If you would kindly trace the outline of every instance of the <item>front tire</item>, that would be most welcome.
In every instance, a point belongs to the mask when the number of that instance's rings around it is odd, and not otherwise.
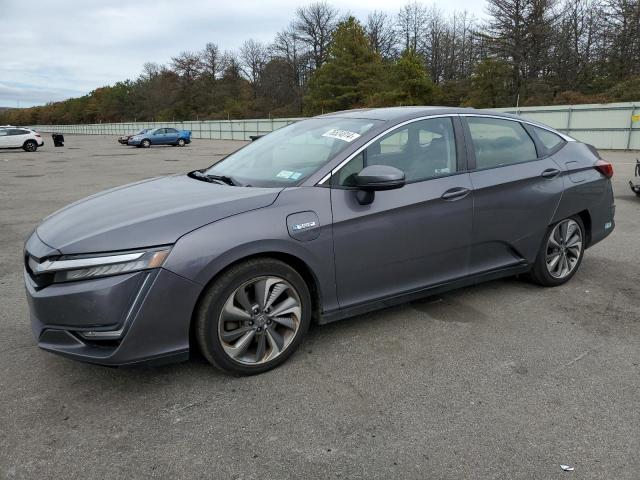
[[[577,215],[563,220],[549,227],[533,267],[530,273],[530,278],[537,284],[548,287],[560,286],[570,280],[576,273],[581,263],[584,253],[586,236],[583,222]]]
[[[180,147],[184,147],[185,145],[185,140],[183,139],[178,139],[177,145]]]
[[[27,140],[23,145],[23,149],[27,152],[34,152],[36,151],[38,147],[37,143],[33,140]]]
[[[143,148],[150,148],[151,144],[150,140],[146,139],[142,140],[140,147],[141,146]]]
[[[309,290],[303,278],[292,268],[285,263],[271,258],[259,258],[246,261],[232,267],[223,274],[207,289],[196,314],[196,337],[202,353],[210,363],[227,372],[242,375],[256,374],[272,369],[284,362],[298,347],[309,327],[311,319],[311,300]]]

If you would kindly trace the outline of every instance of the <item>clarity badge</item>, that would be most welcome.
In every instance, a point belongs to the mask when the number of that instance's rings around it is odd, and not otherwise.
[[[311,228],[317,226],[317,222],[313,221],[304,223],[298,224],[296,224],[292,226],[292,230],[297,231],[306,229]]]

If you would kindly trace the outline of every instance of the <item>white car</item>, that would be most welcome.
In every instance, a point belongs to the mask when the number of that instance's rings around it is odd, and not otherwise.
[[[37,148],[44,145],[44,142],[40,134],[27,128],[19,127],[8,126],[4,127],[0,127],[0,148],[22,148],[28,152],[35,152]]]

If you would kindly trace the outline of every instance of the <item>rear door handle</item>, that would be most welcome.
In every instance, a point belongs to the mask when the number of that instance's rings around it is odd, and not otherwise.
[[[545,170],[544,170],[541,175],[542,177],[550,179],[557,177],[560,173],[560,169],[550,168]]]
[[[445,200],[456,200],[461,199],[465,197],[469,194],[471,190],[463,187],[455,187],[446,191],[442,194],[441,198]]]

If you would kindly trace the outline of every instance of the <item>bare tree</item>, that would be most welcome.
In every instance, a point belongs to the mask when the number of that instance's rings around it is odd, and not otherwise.
[[[304,7],[301,7],[296,10],[296,17],[293,23],[295,31],[299,37],[307,46],[311,53],[311,58],[313,63],[312,68],[320,68],[326,59],[331,36],[337,24],[338,10],[323,1],[310,4]]]
[[[149,80],[153,78],[158,76],[162,71],[162,67],[158,64],[154,62],[145,62],[141,76],[143,79]]]
[[[267,47],[262,43],[253,39],[249,39],[244,42],[240,49],[240,64],[243,74],[247,77],[254,88],[254,95],[257,95],[257,87],[260,77],[269,58],[269,52]]]
[[[426,10],[424,35],[419,39],[420,51],[424,52],[427,68],[431,75],[432,79],[436,84],[440,83],[444,76],[447,57],[449,53],[450,46],[453,41],[453,33],[450,29],[450,27],[441,10],[439,10],[434,3],[430,10]]]
[[[222,73],[224,69],[224,60],[222,52],[220,52],[219,47],[214,43],[208,42],[200,54],[203,72],[211,78],[214,79],[219,77]]]
[[[365,26],[365,30],[370,43],[375,52],[384,58],[390,58],[395,55],[396,45],[396,34],[391,16],[381,11],[374,11],[368,15]]]
[[[402,7],[397,17],[397,25],[401,38],[403,50],[411,50],[419,52],[422,44],[422,39],[428,18],[428,12],[425,6],[415,0],[413,3],[409,3]]]
[[[191,83],[195,78],[201,74],[203,70],[203,66],[200,55],[198,53],[188,52],[181,52],[177,57],[172,57],[172,61],[171,65],[173,70],[182,78]]]
[[[607,11],[606,22],[610,35],[606,47],[609,54],[609,67],[614,78],[620,79],[630,74],[640,74],[640,68],[638,64],[640,60],[640,2],[636,0],[606,0],[605,4]]]
[[[305,45],[300,38],[293,26],[290,27],[278,33],[270,49],[272,57],[283,60],[288,67],[295,86],[293,89],[295,95],[294,99],[297,111],[302,113],[302,102],[304,94],[304,90],[311,72],[309,62],[310,57],[309,53],[305,51]]]

